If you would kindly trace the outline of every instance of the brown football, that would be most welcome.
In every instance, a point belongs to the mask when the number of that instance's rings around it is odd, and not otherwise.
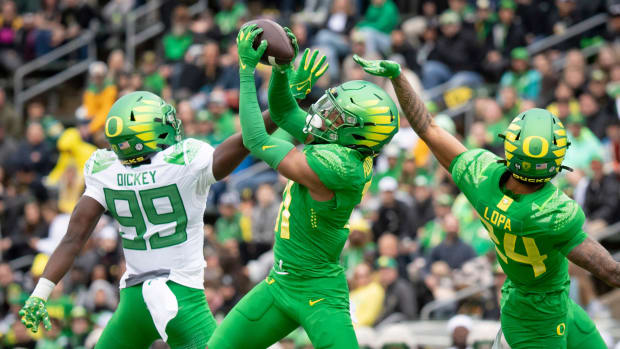
[[[282,26],[272,20],[264,19],[258,19],[247,22],[243,26],[254,24],[263,29],[263,32],[258,35],[253,44],[253,48],[257,48],[262,40],[267,40],[268,44],[267,48],[261,59],[261,63],[269,65],[278,64],[287,64],[291,62],[294,57],[294,49]]]

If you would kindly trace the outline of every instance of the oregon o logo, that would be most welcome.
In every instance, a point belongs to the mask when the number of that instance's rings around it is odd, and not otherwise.
[[[557,326],[556,330],[558,335],[560,336],[564,335],[566,326],[565,327],[565,323],[561,323]]]
[[[120,117],[116,116],[111,116],[106,120],[105,127],[105,133],[107,137],[113,137],[117,136],[122,132],[123,126],[123,121]]]
[[[530,136],[525,138],[523,144],[523,152],[528,156],[535,158],[540,158],[548,154],[549,145],[548,141],[544,138],[540,136]],[[535,144],[535,148],[540,148],[539,154],[532,154],[530,150],[530,145],[533,140],[538,140],[539,144]]]

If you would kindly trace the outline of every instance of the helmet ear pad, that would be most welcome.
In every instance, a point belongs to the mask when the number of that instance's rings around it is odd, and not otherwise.
[[[564,127],[560,120],[545,109],[532,108],[515,117],[505,132],[499,137],[504,138],[504,147],[507,167],[514,177],[522,181],[534,183],[547,182],[563,169],[567,169],[562,163],[569,144]]]
[[[315,140],[339,144],[357,149],[364,152],[377,153],[387,144],[398,131],[399,125],[399,115],[396,105],[389,95],[380,87],[370,82],[358,80],[354,80],[342,84],[336,87],[328,89],[326,93],[342,118],[342,124],[334,128],[331,133],[318,130],[307,121],[304,131],[313,135]],[[311,113],[318,111],[319,107],[313,108],[318,102],[311,107]]]
[[[136,91],[123,96],[115,102],[107,116],[104,131],[111,148],[117,155],[122,164],[136,164],[146,160],[155,153],[179,142],[182,137],[181,121],[177,119],[175,109],[158,96],[152,93],[144,91]]]

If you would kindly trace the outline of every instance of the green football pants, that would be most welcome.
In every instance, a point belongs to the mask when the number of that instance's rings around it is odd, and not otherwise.
[[[501,318],[501,326],[506,340],[512,349],[539,349],[556,348],[561,349],[565,348],[572,349],[582,348],[595,349],[606,349],[607,347],[593,322],[582,308],[572,300],[568,299],[568,309],[566,313],[556,318],[535,320],[518,318],[507,314],[502,313]]]
[[[142,291],[142,284],[121,289],[119,306],[105,328],[95,348],[100,349],[148,349],[154,341],[161,338],[155,326],[151,315],[143,298]],[[215,329],[216,323],[207,304],[203,290],[191,288],[169,281],[167,285],[177,299],[178,305],[178,312],[175,318],[169,321],[166,327],[168,338],[167,342],[171,348],[195,349],[204,349],[208,340]]]
[[[355,349],[359,348],[349,312],[348,299],[335,299],[329,296],[331,286],[337,287],[341,285],[330,285],[328,280],[326,288],[309,287],[304,290],[300,288],[294,289],[284,287],[275,279],[270,277],[256,286],[236,305],[217,328],[208,344],[208,349],[264,349],[275,343],[299,326],[303,327],[308,335],[315,349],[331,348],[346,349]],[[314,280],[316,285],[326,284],[325,279]]]

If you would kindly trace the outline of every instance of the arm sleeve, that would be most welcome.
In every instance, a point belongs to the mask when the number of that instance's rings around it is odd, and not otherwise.
[[[240,113],[242,133],[244,146],[251,152],[251,154],[264,161],[273,168],[277,169],[278,165],[284,158],[294,147],[292,143],[271,136],[267,133],[258,103],[256,92],[254,73],[240,72]]]
[[[103,189],[104,185],[92,172],[95,160],[96,152],[95,152],[88,161],[85,166],[84,169],[85,191],[84,191],[83,195],[91,197],[95,200],[103,207],[107,210],[107,206]]]
[[[481,149],[474,149],[462,153],[452,160],[449,170],[455,183],[464,194],[469,197],[473,193],[476,191],[480,183],[486,179],[485,172],[490,166],[504,166],[496,162],[500,159],[496,155],[488,151]]]
[[[585,215],[582,209],[578,205],[577,203],[571,200],[567,207],[559,206],[558,213],[553,220],[554,227],[560,232],[558,237],[556,240],[558,241],[557,246],[560,252],[564,255],[569,254],[573,248],[582,243],[586,239],[587,235],[582,229],[585,221]]]
[[[307,113],[299,107],[290,90],[288,78],[289,69],[285,73],[273,70],[268,90],[268,100],[271,118],[279,127],[285,130],[293,136],[299,143],[304,143],[307,137],[303,130],[305,123]]]
[[[194,139],[188,138],[183,143],[183,154],[185,163],[188,164],[189,169],[194,175],[198,182],[198,192],[204,192],[207,188],[207,187],[217,182],[213,174],[213,168],[212,170],[214,148],[210,145],[204,142]]]

